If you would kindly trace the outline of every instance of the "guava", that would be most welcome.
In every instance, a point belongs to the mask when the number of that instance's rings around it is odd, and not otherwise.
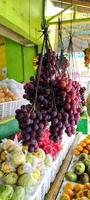
[[[23,187],[21,186],[16,186],[16,187],[13,194],[12,199],[13,200],[24,200],[25,198],[25,191]]]
[[[18,180],[17,185],[27,188],[34,187],[36,183],[35,179],[30,175],[28,173],[24,173],[26,174],[21,175]]]
[[[51,166],[52,162],[52,157],[50,155],[46,155],[44,162],[46,166]]]
[[[4,177],[4,182],[8,184],[12,185],[16,184],[18,179],[18,175],[16,173],[12,172],[8,174]]]

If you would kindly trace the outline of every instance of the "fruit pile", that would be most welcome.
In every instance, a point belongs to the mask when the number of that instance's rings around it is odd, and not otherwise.
[[[82,153],[88,154],[89,156],[90,152],[90,135],[88,135],[85,139],[78,144],[74,151],[74,153],[77,157],[78,156]]]
[[[89,200],[90,198],[90,183],[88,183],[84,185],[80,184],[76,184],[74,185],[71,183],[67,183],[64,187],[64,191],[60,198],[60,200]]]
[[[48,38],[48,32],[46,35],[45,30],[44,33],[44,40],[46,46],[47,46],[45,50],[45,54],[41,53],[41,54],[38,58],[38,62],[39,66],[37,70],[36,77],[30,77],[30,82],[28,83],[24,86],[25,92],[24,98],[25,98],[30,101],[31,105],[23,106],[18,110],[16,112],[16,119],[18,120],[20,129],[22,130],[23,143],[28,145],[29,147],[29,152],[33,152],[38,150],[38,144],[43,135],[44,131],[44,130],[47,126],[49,122],[50,124],[50,139],[57,143],[58,141],[62,139],[62,136],[65,129],[65,131],[69,137],[73,134],[75,134],[76,133],[75,128],[80,118],[80,114],[82,111],[81,107],[82,105],[82,95],[81,88],[80,84],[76,81],[71,80],[67,72],[68,63],[64,57],[60,70],[58,70],[58,59],[56,53],[50,49],[50,46]]]
[[[58,143],[53,142],[55,141],[50,140],[49,135],[50,137],[50,132],[47,128],[44,132],[44,135],[41,139],[39,143],[39,147],[44,150],[44,151],[48,156],[48,154],[51,155],[52,158],[55,159],[57,155],[60,151],[62,148],[62,144],[60,140]]]
[[[90,182],[90,158],[87,154],[81,153],[83,154],[80,154],[78,161],[77,160],[73,167],[73,171],[69,171],[65,173],[67,174],[65,176],[68,181],[77,182],[79,182],[83,184],[88,183]]]
[[[5,139],[1,144],[0,142],[0,198],[4,200],[20,200],[20,199],[24,200],[25,198],[25,189],[29,190],[29,191],[35,188],[37,184],[41,179],[41,174],[45,166],[50,166],[52,163],[52,159],[50,155],[45,155],[44,151],[40,149],[35,153],[31,154],[30,152],[29,154],[26,146],[22,146],[21,143],[19,143],[15,141],[9,139]]]
[[[10,101],[14,101],[18,99],[19,99],[19,97],[13,93],[7,88],[0,87],[0,103],[9,102]]]

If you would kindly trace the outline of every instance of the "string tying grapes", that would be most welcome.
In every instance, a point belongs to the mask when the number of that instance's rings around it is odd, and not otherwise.
[[[16,118],[19,122],[19,126],[22,132],[23,143],[28,145],[29,149],[30,152],[37,151],[38,145],[38,144],[43,136],[44,130],[47,126],[50,121],[50,139],[54,141],[55,142],[59,142],[57,141],[61,140],[65,129],[65,131],[69,137],[73,134],[75,134],[75,126],[78,122],[80,117],[80,113],[82,112],[81,106],[82,100],[83,100],[81,96],[82,90],[80,85],[78,82],[71,80],[67,72],[67,68],[69,64],[68,60],[63,56],[60,69],[58,67],[59,59],[55,52],[53,51],[52,51],[49,40],[47,26],[43,31],[44,37],[41,55],[38,56],[38,62],[39,66],[37,70],[36,77],[30,77],[30,82],[25,85],[24,87],[25,91],[24,98],[25,98],[30,101],[31,105],[23,106],[18,110],[16,112]],[[83,99],[84,97],[84,90],[83,92]]]

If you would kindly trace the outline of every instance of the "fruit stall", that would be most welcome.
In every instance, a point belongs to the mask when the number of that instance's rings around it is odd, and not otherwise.
[[[88,83],[89,79],[90,52],[89,35],[89,18],[88,14],[90,10],[89,2],[63,0],[59,1],[55,0],[44,1],[38,0],[38,6],[35,0],[32,2],[27,0],[21,3],[17,0],[15,5],[13,5],[13,0],[7,1],[0,0],[1,9],[0,16],[1,30],[0,43],[1,52],[0,57],[3,61],[0,66],[0,152],[0,200],[86,200],[90,200],[90,122],[89,117],[90,107],[87,99],[89,95]],[[86,36],[85,42],[80,47],[80,42]],[[85,75],[86,83],[82,75],[84,72],[89,75]],[[74,42],[79,37],[78,45]],[[79,62],[78,66],[76,65],[77,57]],[[79,32],[77,29],[80,23]],[[52,13],[50,12],[51,7]]]
[[[90,165],[90,155],[89,151],[90,141],[90,136],[88,135],[87,137],[83,136],[84,137],[79,138],[79,141],[75,148],[73,150],[71,159],[69,165],[67,165],[67,172],[66,170],[64,178],[63,180],[61,184],[61,185],[57,198],[58,199],[64,200],[65,199],[90,199],[89,193],[90,191],[90,171],[89,173]]]

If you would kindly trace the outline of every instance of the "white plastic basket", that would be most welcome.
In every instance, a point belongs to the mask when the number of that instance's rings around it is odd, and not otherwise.
[[[26,100],[22,98],[22,99],[14,101],[8,102],[0,103],[0,120],[5,119],[5,118],[14,116],[15,114],[16,109],[18,109],[22,106],[20,105],[27,105],[29,102]]]
[[[28,193],[25,198],[25,200],[44,200],[45,196],[45,194],[49,191],[50,187],[50,185],[54,180],[56,176],[56,175],[58,172],[66,155],[67,154],[69,149],[72,144],[72,143],[74,140],[75,136],[72,136],[70,139],[68,136],[68,140],[66,135],[66,133],[63,139],[63,148],[61,152],[59,154],[56,159],[53,163],[52,166],[48,167],[46,170],[41,182],[37,187],[34,193],[30,194]]]

